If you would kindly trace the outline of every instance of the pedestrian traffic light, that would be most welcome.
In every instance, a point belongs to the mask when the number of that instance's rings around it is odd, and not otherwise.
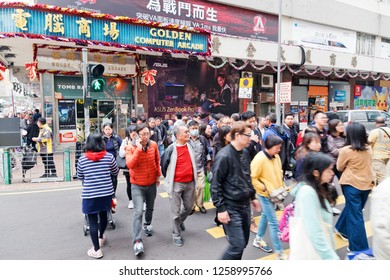
[[[90,84],[89,82],[90,88],[90,92],[103,92],[105,87],[105,81],[103,77],[104,69],[105,69],[103,65],[101,64],[89,64],[89,72]]]

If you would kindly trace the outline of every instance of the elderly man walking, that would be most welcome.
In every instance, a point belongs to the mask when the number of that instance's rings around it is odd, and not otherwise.
[[[195,183],[197,171],[196,172],[195,156],[194,152],[189,142],[190,139],[189,130],[187,126],[183,124],[174,125],[174,136],[176,137],[176,141],[168,147],[164,154],[162,162],[162,172],[165,178],[165,184],[169,197],[171,210],[172,226],[173,242],[176,246],[181,247],[183,246],[183,240],[180,232],[185,230],[184,222],[192,210],[195,194]]]

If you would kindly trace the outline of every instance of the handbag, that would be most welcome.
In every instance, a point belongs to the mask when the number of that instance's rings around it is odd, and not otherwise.
[[[321,258],[313,246],[311,241],[305,229],[303,219],[300,217],[289,217],[289,235],[290,251],[289,260],[321,260]],[[332,244],[331,237],[329,232],[332,227],[333,226],[322,221],[320,221],[322,230],[325,235],[326,241],[328,244]]]
[[[119,169],[128,169],[126,163],[126,158],[124,157],[120,157],[119,154],[116,158],[116,161]]]
[[[276,204],[279,203],[283,202],[286,197],[287,197],[288,193],[287,189],[283,186],[282,186],[278,188],[269,193],[270,199],[270,201]]]
[[[295,202],[294,216],[289,217],[289,241],[290,249],[289,260],[321,260],[321,257],[316,250],[313,245],[313,241],[308,234],[307,227],[305,229],[305,221],[296,211],[301,206],[302,200],[297,199]],[[320,209],[318,209],[316,214],[320,227],[319,232],[314,233],[318,239],[322,235],[324,239],[323,242],[328,244],[329,248],[333,248],[333,225],[325,223],[320,212]],[[303,186],[299,186],[298,192],[307,186]]]

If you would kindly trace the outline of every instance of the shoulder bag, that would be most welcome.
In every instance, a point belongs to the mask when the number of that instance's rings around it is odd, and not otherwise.
[[[117,164],[119,169],[127,169],[126,161],[126,157],[120,157],[118,153],[118,155],[116,159]]]

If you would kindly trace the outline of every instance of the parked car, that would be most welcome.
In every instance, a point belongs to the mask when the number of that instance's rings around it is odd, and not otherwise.
[[[367,131],[372,131],[375,127],[375,119],[379,116],[383,116],[388,127],[390,127],[390,114],[386,112],[378,110],[339,110],[341,111],[333,112],[327,112],[327,114],[333,113],[332,114],[336,113],[339,119],[343,122],[345,126],[353,122],[357,122],[361,123],[365,126]]]

